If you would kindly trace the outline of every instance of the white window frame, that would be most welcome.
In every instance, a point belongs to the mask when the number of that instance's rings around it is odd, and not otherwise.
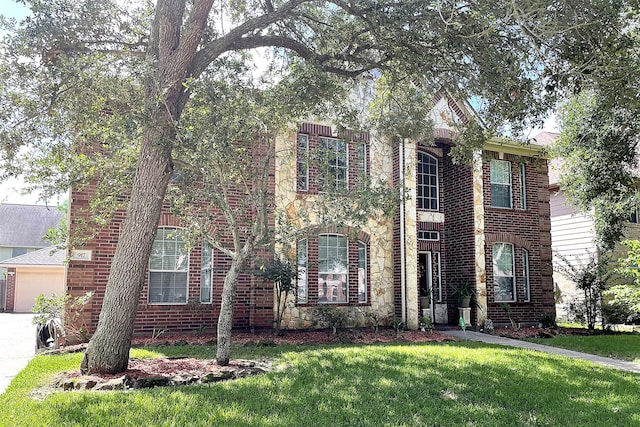
[[[520,175],[521,195],[521,209],[525,210],[527,209],[526,180],[526,164],[524,163],[520,163],[519,167],[520,171]]]
[[[297,191],[306,192],[309,190],[309,136],[306,134],[298,134],[297,141],[297,170],[296,187]]]
[[[417,155],[416,186],[416,205],[418,209],[433,211],[439,211],[439,181],[438,176],[439,172],[438,165],[438,160],[433,156],[424,152],[419,151]],[[434,174],[421,172],[421,164],[429,165],[427,167],[434,166]],[[435,186],[430,182],[423,182],[425,179],[430,181],[431,178],[435,180]],[[424,156],[429,159],[428,163],[423,161]],[[432,197],[432,193],[435,188],[435,197]]]
[[[349,246],[346,236],[339,234],[321,234],[318,237],[318,304],[345,303],[349,303],[349,278],[348,274]],[[344,253],[344,258],[340,259],[340,252]],[[322,242],[326,239],[327,244],[323,247]],[[326,259],[322,257],[324,251],[326,255]],[[342,292],[343,300],[339,299]],[[334,264],[330,268],[329,264]],[[333,240],[334,245],[331,244]]]
[[[367,280],[368,266],[368,262],[367,251],[368,245],[362,241],[358,241],[358,303],[364,304],[368,302],[368,284]]]
[[[323,137],[318,137],[318,148],[320,156],[320,171],[318,179],[318,187],[320,192],[325,192],[329,189],[331,191],[344,191],[348,189],[349,177],[349,145],[343,140],[335,138]],[[342,148],[344,151],[344,157],[340,156]],[[334,181],[330,184],[328,182],[328,177]],[[344,174],[344,180],[340,177]]]
[[[435,273],[434,276],[437,280],[437,283],[432,285],[433,289],[432,290],[432,295],[435,289],[434,298],[435,302],[442,303],[442,291],[441,268],[441,256],[440,252],[433,252],[435,261],[433,264],[433,268],[437,269],[436,275]]]
[[[440,234],[438,231],[418,230],[418,240],[427,241],[439,241],[440,239]]]
[[[494,207],[510,209],[513,208],[513,200],[511,162],[504,160],[492,159],[490,163],[490,174],[491,200],[491,206]],[[494,190],[494,189],[498,187],[508,188],[508,206],[498,205]],[[507,174],[508,182],[499,181],[498,167],[497,165],[507,166],[508,170]]]
[[[304,304],[308,303],[308,239],[303,239],[298,241],[297,246],[297,293],[296,297],[299,304]]]
[[[368,171],[367,146],[366,142],[360,141],[357,146],[358,164],[358,172],[366,176]]]
[[[524,302],[530,302],[531,298],[530,280],[529,259],[529,251],[523,248],[522,251],[523,287],[523,298]]]
[[[208,242],[203,242],[202,247],[202,260],[201,264],[200,287],[200,303],[205,304],[212,304],[213,282],[213,248]],[[203,291],[207,289],[205,285],[207,277],[209,281],[208,286],[209,295],[207,299]]]
[[[494,302],[515,302],[517,299],[516,289],[515,264],[515,258],[514,245],[510,243],[498,242],[493,244],[492,249],[493,272],[494,292]],[[501,272],[498,266],[498,255],[502,254],[503,250],[499,249],[500,247],[505,248],[510,248],[511,260],[511,267],[510,275],[504,274],[500,274]],[[510,279],[511,283],[511,291],[512,299],[502,299],[498,297],[503,293],[500,290],[499,280]]]
[[[148,287],[148,303],[154,305],[183,305],[188,303],[189,287],[189,279],[190,255],[184,246],[184,242],[178,235],[180,229],[171,227],[158,227],[154,241],[151,255],[149,260]],[[169,290],[173,289],[175,295],[176,286],[175,281],[176,275],[184,276],[184,297],[179,300],[175,299],[170,301],[157,301],[152,298],[153,276],[160,274],[161,293],[164,291],[162,283],[164,274],[172,274],[174,278],[174,285],[166,289]],[[171,240],[178,240],[182,245],[184,250],[179,253],[169,254],[165,253],[166,242]],[[177,258],[180,256],[185,256],[184,268],[177,269],[175,268],[167,268],[171,265],[165,265],[165,258],[173,257]],[[161,241],[162,247],[158,248],[158,237],[159,231],[163,233]],[[158,261],[158,257],[160,261],[160,268],[153,268],[153,264]],[[172,237],[168,239],[166,233]],[[177,263],[180,260],[176,259]]]

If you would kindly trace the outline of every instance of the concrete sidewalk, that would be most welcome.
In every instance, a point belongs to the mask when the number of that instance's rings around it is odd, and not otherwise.
[[[461,330],[447,330],[442,332],[460,339],[487,343],[533,350],[560,355],[572,358],[588,361],[612,368],[635,373],[640,373],[640,364],[631,362],[614,359],[570,350],[513,339],[466,330],[466,334]]]
[[[33,314],[0,313],[0,394],[4,393],[12,380],[28,363],[35,356],[36,332],[36,327],[32,322]]]

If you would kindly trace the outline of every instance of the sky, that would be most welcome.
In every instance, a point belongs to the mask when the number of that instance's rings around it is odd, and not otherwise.
[[[40,200],[39,194],[23,194],[24,190],[24,183],[18,179],[11,179],[6,181],[0,182],[0,203],[23,204],[57,204],[62,202],[67,197],[64,195],[59,196],[51,200]],[[26,7],[11,0],[0,0],[0,13],[6,17],[12,17],[19,20],[25,18],[29,11]],[[554,115],[546,122],[543,130],[558,131]],[[532,135],[538,134],[538,131],[533,131]]]
[[[29,204],[45,204],[45,201],[39,201],[37,195],[30,194],[26,195],[21,194],[23,190],[24,185],[20,180],[11,179],[0,183],[0,203]],[[6,17],[12,17],[20,20],[27,16],[28,10],[25,6],[10,0],[0,0],[0,14]]]

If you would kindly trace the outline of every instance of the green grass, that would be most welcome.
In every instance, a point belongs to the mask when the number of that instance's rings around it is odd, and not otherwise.
[[[640,335],[632,334],[615,334],[613,335],[596,335],[590,336],[568,335],[561,335],[548,339],[532,339],[526,340],[536,343],[603,356],[640,363]]]
[[[212,385],[165,388],[126,392],[55,392],[39,400],[30,395],[60,371],[77,369],[82,355],[38,356],[15,379],[5,394],[0,396],[0,425],[5,426],[229,426],[415,426],[426,425],[449,426],[640,426],[640,375],[613,370],[589,363],[531,351],[466,342],[443,344],[414,344],[256,347],[237,347],[232,357],[273,357],[284,366],[282,370],[255,377]],[[211,356],[213,349],[204,347],[166,347],[132,351],[133,357],[161,355]]]

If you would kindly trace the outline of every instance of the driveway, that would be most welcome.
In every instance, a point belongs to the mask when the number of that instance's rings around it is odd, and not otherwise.
[[[25,367],[35,354],[35,343],[36,326],[32,324],[33,314],[0,313],[0,394],[4,392],[16,374]]]

